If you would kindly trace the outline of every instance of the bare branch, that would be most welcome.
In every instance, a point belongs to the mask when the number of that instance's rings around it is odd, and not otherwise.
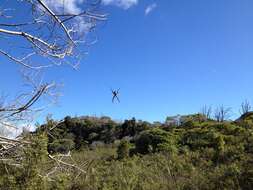
[[[225,108],[224,105],[220,105],[222,106],[217,107],[215,111],[214,116],[217,122],[223,122],[228,119],[230,115],[229,115],[231,111],[231,108]]]
[[[57,162],[58,163],[62,164],[63,165],[71,168],[76,169],[84,173],[86,173],[84,170],[74,164],[72,164],[65,162],[60,159],[56,158],[58,157],[62,158],[63,157],[71,157],[70,152],[68,154],[64,155],[64,154],[53,156],[49,154],[49,156],[48,154],[49,158]]]
[[[201,112],[199,112],[207,118],[205,119],[210,119],[211,117],[212,111],[212,107],[210,106],[205,105],[201,108]]]
[[[245,100],[245,101],[241,103],[241,107],[239,111],[241,115],[245,114],[249,112],[250,112],[251,108],[250,102],[247,100]]]
[[[42,81],[37,75],[49,67],[65,64],[71,65],[74,69],[80,63],[80,59],[87,48],[92,44],[88,43],[90,38],[89,33],[94,31],[98,23],[106,20],[106,15],[96,12],[98,3],[91,3],[84,1],[82,6],[76,12],[70,11],[66,12],[58,7],[65,6],[59,1],[53,2],[58,4],[56,9],[49,1],[43,0],[15,0],[21,5],[22,9],[13,9],[12,4],[1,3],[8,8],[0,8],[0,42],[2,45],[0,51],[0,57],[5,59],[9,62],[15,63],[27,73],[23,75],[25,82],[24,90],[17,92],[17,95],[6,98],[0,96],[0,127],[4,127],[12,130],[16,130],[25,125],[33,121],[33,117],[47,105],[46,101],[55,101],[59,94],[56,90],[56,85],[54,82]],[[27,141],[21,137],[11,138],[4,136],[0,136],[0,160],[4,161],[13,166],[22,167],[20,160],[24,159],[24,151],[31,147],[31,142]],[[84,169],[76,165],[73,161],[70,154],[67,155],[49,155],[49,157],[55,164],[51,171],[46,175],[47,177],[58,170],[70,169],[85,173]],[[27,12],[24,18],[17,18],[20,12]],[[95,42],[92,38],[90,41]],[[54,127],[47,132],[49,133]]]
[[[33,56],[21,56],[27,59],[21,59],[17,56],[11,53],[6,49],[2,47],[1,54],[5,56],[10,60],[23,66],[30,69],[41,69],[49,66],[44,66],[44,62],[52,64],[49,65],[60,65],[63,63],[70,63],[70,59],[72,59],[73,66],[75,61],[79,59],[79,52],[78,47],[83,44],[83,47],[88,46],[87,38],[88,34],[95,28],[97,22],[105,21],[107,16],[104,14],[100,14],[96,12],[97,3],[94,4],[86,2],[84,8],[75,13],[70,11],[66,12],[62,12],[62,10],[53,8],[47,1],[41,0],[25,0],[19,2],[26,7],[28,12],[30,11],[33,14],[27,16],[25,21],[18,24],[15,19],[15,14],[5,17],[7,22],[0,23],[0,33],[4,37],[8,37],[8,42],[12,41],[15,42],[17,36],[25,40],[26,49],[23,53],[28,55],[33,54]],[[35,59],[36,55],[40,57],[40,61],[44,59],[43,64],[38,63],[38,59]],[[7,9],[0,12],[0,16],[3,16]],[[59,4],[58,7],[65,5],[58,2],[54,2]],[[5,41],[2,37],[0,40]],[[16,44],[14,48],[18,48]],[[12,12],[19,12],[16,10]]]
[[[37,0],[40,5],[42,5],[43,8],[55,19],[58,24],[60,24],[60,25],[63,29],[70,41],[74,44],[74,40],[73,42],[72,38],[69,33],[68,29],[66,27],[54,12],[44,3],[40,0]]]

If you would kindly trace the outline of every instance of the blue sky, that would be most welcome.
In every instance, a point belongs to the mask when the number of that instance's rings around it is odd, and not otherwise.
[[[143,0],[104,0],[103,11],[109,13],[108,21],[99,27],[97,33],[99,41],[89,49],[89,55],[83,59],[79,70],[75,71],[67,66],[54,68],[47,71],[45,77],[65,83],[62,92],[63,96],[59,100],[59,105],[50,108],[43,114],[52,113],[54,118],[60,119],[67,115],[93,115],[100,116],[105,115],[120,120],[133,117],[150,121],[164,121],[167,115],[185,114],[198,112],[203,105],[217,106],[222,104],[233,108],[235,118],[241,102],[247,98],[252,103],[253,91],[252,85],[253,57],[253,0],[247,0]],[[5,63],[0,57],[1,65],[0,85],[3,91],[13,92],[17,90],[20,79],[15,65]],[[121,103],[112,104],[110,88],[120,88],[120,97]]]

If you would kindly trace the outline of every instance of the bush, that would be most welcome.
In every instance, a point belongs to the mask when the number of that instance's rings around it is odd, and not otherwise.
[[[56,140],[49,144],[48,148],[49,152],[57,153],[56,152],[62,153],[66,153],[72,149],[73,149],[75,145],[73,141],[74,140],[68,139],[58,139],[60,140]]]
[[[158,128],[154,128],[146,131],[144,131],[139,135],[135,141],[135,152],[143,154],[146,154],[152,152],[152,153],[162,151],[176,152],[177,150],[177,144],[176,146],[177,139],[176,137],[170,134],[170,133]]]
[[[130,146],[129,142],[125,140],[122,140],[117,149],[118,160],[119,159],[123,159],[128,157],[129,156],[129,152]]]

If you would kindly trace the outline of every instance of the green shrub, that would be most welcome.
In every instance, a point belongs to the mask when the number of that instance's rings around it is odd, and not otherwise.
[[[125,140],[122,140],[119,145],[117,149],[118,160],[119,159],[123,159],[128,157],[129,156],[129,152],[130,146],[129,142]]]
[[[74,144],[73,140],[69,139],[58,139],[60,140],[56,140],[49,144],[48,148],[49,152],[54,152],[54,153],[56,152],[65,153],[73,149],[75,144]]]
[[[152,129],[144,131],[141,133],[140,134],[135,141],[135,150],[137,153],[146,154],[151,152],[155,153],[154,152],[164,151],[175,152],[177,151],[177,146],[176,141],[177,143],[177,138],[174,136],[170,134],[170,133],[158,128],[153,128],[155,129]]]

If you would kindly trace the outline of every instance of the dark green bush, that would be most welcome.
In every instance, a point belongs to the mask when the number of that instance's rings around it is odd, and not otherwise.
[[[119,145],[117,149],[118,160],[119,159],[121,159],[128,158],[129,154],[130,145],[128,141],[124,140],[122,140]]]
[[[71,150],[73,149],[75,144],[74,144],[73,140],[69,139],[58,139],[60,140],[56,140],[51,143],[49,143],[48,148],[49,152],[53,152],[56,153],[54,152],[66,153]]]
[[[157,152],[161,151],[176,152],[177,150],[177,146],[176,144],[177,140],[176,136],[174,136],[171,134],[170,133],[158,128],[153,128],[155,129],[152,129],[144,131],[141,133],[140,134],[135,141],[135,150],[137,153],[144,154]]]

